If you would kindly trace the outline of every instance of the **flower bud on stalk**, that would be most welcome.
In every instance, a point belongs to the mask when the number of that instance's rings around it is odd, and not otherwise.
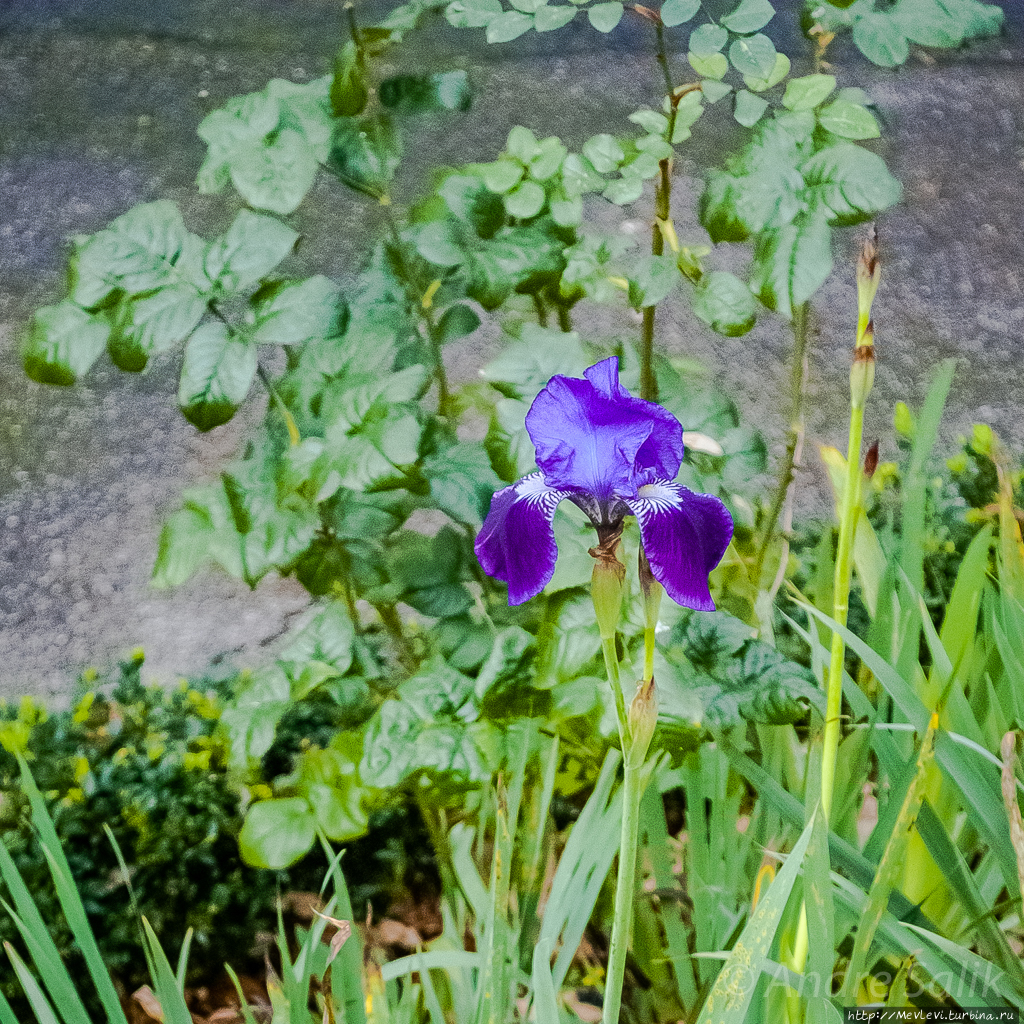
[[[592,577],[591,592],[602,641],[614,639],[619,621],[622,601],[625,566],[617,557],[621,534],[621,526],[615,534],[607,538],[602,537],[601,543],[588,551],[595,561]]]
[[[875,372],[875,358],[873,340],[873,322],[869,321],[865,332],[866,342],[857,346],[854,351],[854,358],[850,373],[851,406],[855,409],[862,409],[873,387]]]
[[[638,573],[643,603],[645,622],[645,651],[643,679],[647,681],[653,678],[655,636],[662,596],[665,590],[654,576],[645,552],[641,546],[638,559]]]
[[[870,330],[871,308],[879,285],[881,268],[877,250],[877,232],[873,225],[868,231],[857,266],[858,314],[857,345],[872,344],[871,338],[866,336]]]
[[[638,682],[635,696],[629,707],[628,718],[632,743],[627,753],[628,763],[632,766],[638,766],[644,763],[657,724],[658,708],[654,682],[653,678],[645,682]]]

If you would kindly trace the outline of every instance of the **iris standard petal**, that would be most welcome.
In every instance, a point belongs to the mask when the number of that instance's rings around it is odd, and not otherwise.
[[[682,459],[682,428],[674,416],[653,403],[634,398],[618,382],[616,357],[610,357],[585,371],[586,380],[554,376],[536,398],[526,418],[526,425],[537,452],[537,462],[550,486],[590,493],[600,500],[635,495],[639,474],[646,471],[668,479],[674,478]]]
[[[565,492],[546,485],[542,472],[529,475],[493,495],[489,512],[475,542],[475,551],[481,566],[487,574],[508,583],[510,604],[518,605],[537,595],[549,582],[554,572],[557,550],[551,521],[558,503],[569,495]]]
[[[663,480],[641,485],[638,498],[625,500],[639,523],[642,543],[654,576],[661,582],[670,598],[678,604],[702,611],[714,610],[707,577],[724,555],[733,534],[732,518],[723,503],[712,495],[695,493],[680,485]]]

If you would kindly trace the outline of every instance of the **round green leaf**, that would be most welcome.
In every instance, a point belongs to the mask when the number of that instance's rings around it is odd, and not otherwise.
[[[479,326],[481,322],[479,315],[468,305],[461,303],[456,303],[446,310],[436,328],[436,334],[441,344],[446,343],[473,333]]]
[[[712,80],[707,80],[702,83],[702,93],[707,102],[714,104],[729,94],[732,90],[732,86],[723,82]],[[682,109],[682,103],[679,108]],[[677,118],[677,127],[679,122]],[[673,139],[674,142],[679,140]]]
[[[489,44],[508,42],[517,38],[532,28],[534,24],[534,16],[516,11],[500,13],[487,24],[486,39]]]
[[[721,23],[732,32],[740,34],[748,34],[758,31],[771,20],[775,13],[775,9],[768,0],[741,0],[740,4],[732,12],[721,19]]]
[[[179,388],[178,401],[184,415],[195,427],[204,432],[229,421],[247,394],[256,371],[256,347],[232,335],[224,324],[216,322],[202,325],[194,333],[186,346]]]
[[[759,33],[755,35],[734,40],[729,49],[729,59],[733,66],[742,74],[766,78],[774,68],[777,54],[774,45],[768,37]]]
[[[506,149],[509,156],[523,164],[528,164],[540,151],[540,146],[533,132],[529,129],[521,125],[514,125],[507,136]]]
[[[588,158],[570,152],[563,161],[562,170],[562,181],[567,196],[574,197],[603,188],[605,184],[604,178],[598,173]]]
[[[755,298],[745,283],[733,274],[719,271],[704,275],[694,295],[693,306],[694,313],[715,331],[728,337],[737,337],[746,333],[753,327],[756,317]]]
[[[499,157],[498,161],[482,166],[482,177],[486,186],[490,191],[500,194],[508,192],[516,186],[522,178],[524,173],[524,167],[516,160]]]
[[[557,30],[572,21],[577,13],[577,9],[567,6],[553,6],[545,4],[537,10],[534,17],[536,32],[547,32]]]
[[[550,204],[550,213],[555,223],[563,227],[578,227],[582,221],[582,199],[578,197],[554,200]]]
[[[728,69],[728,61],[725,55],[717,52],[705,56],[701,56],[691,52],[688,56],[688,61],[698,75],[705,79],[720,80],[726,73]]]
[[[417,252],[426,260],[436,266],[445,267],[453,267],[465,262],[466,254],[459,245],[451,224],[447,221],[434,221],[422,226],[416,234],[415,244]]]
[[[624,205],[636,201],[643,193],[643,179],[635,175],[626,175],[609,183],[602,193],[605,198],[617,205]]]
[[[446,9],[445,14],[446,18],[450,24],[457,28],[478,28],[487,27],[495,18],[503,13],[503,8],[500,0],[453,0]]]
[[[603,33],[609,33],[617,26],[622,17],[624,10],[623,4],[619,2],[608,2],[594,5],[588,9],[588,16],[590,23],[594,28]]]
[[[783,104],[787,109],[795,111],[814,109],[827,98],[835,88],[836,80],[833,75],[815,74],[791,80],[787,85],[783,99]]]
[[[552,136],[541,141],[538,145],[538,151],[528,162],[529,176],[538,181],[544,181],[553,176],[560,168],[567,152],[566,148],[557,137]]]
[[[700,8],[700,0],[665,0],[661,7],[660,14],[662,24],[667,27],[673,27],[686,22],[693,18]]]
[[[583,147],[583,154],[591,163],[596,171],[603,174],[610,173],[617,169],[625,154],[619,142],[610,134],[602,133],[587,140]]]
[[[541,186],[531,181],[525,181],[510,193],[506,194],[504,200],[506,209],[509,215],[521,219],[528,219],[537,215],[543,207],[545,199],[545,193]]]
[[[700,26],[691,33],[688,48],[690,53],[699,57],[709,56],[722,50],[728,40],[728,31],[717,24],[706,24]]]
[[[239,835],[240,851],[245,862],[256,867],[281,870],[299,861],[312,848],[316,835],[316,823],[314,814],[308,802],[300,796],[260,801],[250,807]]]
[[[744,83],[748,89],[754,92],[761,92],[773,87],[784,79],[791,69],[791,62],[785,54],[777,53],[772,71],[767,77],[753,76],[744,76]]]

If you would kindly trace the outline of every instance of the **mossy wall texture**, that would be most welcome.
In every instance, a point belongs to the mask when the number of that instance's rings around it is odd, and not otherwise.
[[[327,72],[341,29],[337,0],[186,0],[149,4],[92,0],[21,0],[0,9],[0,450],[0,693],[63,694],[73,672],[90,662],[106,663],[140,643],[156,679],[196,670],[224,651],[249,664],[259,659],[307,598],[293,581],[265,581],[256,592],[209,572],[173,593],[147,589],[161,517],[176,507],[182,487],[217,471],[261,412],[258,401],[234,423],[201,437],[182,418],[174,405],[176,367],[167,362],[136,379],[100,367],[75,389],[59,390],[32,385],[21,372],[16,339],[31,310],[60,292],[68,236],[97,230],[136,203],[167,197],[179,203],[191,228],[209,237],[232,217],[231,198],[199,196],[192,185],[204,150],[194,130],[204,115],[233,95],[261,88],[274,76],[303,82]],[[1019,454],[1024,444],[1020,337],[1024,322],[1024,6],[1006,1],[1006,33],[960,51],[915,53],[904,68],[886,72],[870,65],[846,42],[829,53],[842,85],[862,85],[876,102],[884,124],[879,149],[904,187],[904,201],[879,223],[886,274],[876,305],[878,376],[865,431],[887,438],[893,402],[919,399],[933,363],[951,354],[961,360],[946,422],[952,434],[976,419],[991,423]],[[418,130],[397,189],[402,200],[415,197],[431,164],[494,158],[514,122],[577,143],[595,132],[625,130],[625,116],[653,95],[659,80],[644,25],[626,25],[604,37],[583,25],[490,48],[479,31],[455,32],[442,23],[416,37],[401,53],[411,69],[466,68],[478,93],[472,110]],[[660,320],[661,339],[671,351],[710,362],[769,436],[781,436],[789,335],[781,321],[766,316],[749,336],[723,340],[679,305]],[[813,443],[840,443],[850,340],[855,318],[854,256],[858,242],[845,237],[834,274],[815,300],[808,463],[802,488],[804,510],[813,509],[822,488]],[[322,181],[296,219],[305,237],[292,269],[346,278],[378,230],[378,211]],[[715,111],[679,166],[678,233],[695,242],[703,237],[693,212],[700,172],[741,140],[725,106]],[[496,330],[486,328],[451,352],[453,377],[465,379],[494,347]],[[808,54],[795,27],[798,3],[780,3],[772,35],[790,55]],[[631,314],[605,312],[577,323],[581,332],[636,334]],[[627,210],[627,229],[646,234],[649,212],[641,203]],[[613,227],[620,210],[593,208],[594,216]],[[370,22],[389,6],[374,2],[359,11]],[[748,256],[739,246],[731,256],[739,268]]]

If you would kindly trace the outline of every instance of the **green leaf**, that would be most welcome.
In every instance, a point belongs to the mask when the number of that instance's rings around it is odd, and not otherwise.
[[[603,189],[606,183],[604,178],[596,171],[592,163],[584,157],[570,152],[565,158],[562,165],[562,175],[563,187],[568,198],[575,198],[587,193]]]
[[[106,228],[89,237],[78,239],[71,265],[70,299],[87,309],[95,308],[116,289],[134,297],[165,286],[187,284],[203,291],[210,289],[202,265],[203,241],[187,230],[177,206],[168,200],[136,206],[116,219]]]
[[[785,316],[791,316],[794,307],[810,299],[827,278],[832,269],[831,231],[824,215],[811,213],[780,229],[763,232],[756,245],[751,275],[751,288],[768,308],[776,310]]]
[[[316,821],[314,813],[307,801],[299,796],[259,801],[250,807],[239,835],[239,847],[244,861],[255,867],[280,870],[288,867],[300,860],[313,846],[316,836]]]
[[[693,304],[694,313],[715,331],[728,337],[737,337],[746,333],[753,327],[756,317],[755,299],[748,286],[732,273],[717,271],[703,276],[695,292]]]
[[[301,282],[276,282],[254,295],[256,326],[251,339],[258,344],[298,345],[316,338],[327,338],[343,333],[346,312],[337,284],[325,277],[318,275]]]
[[[834,91],[836,84],[835,76],[823,74],[815,74],[791,80],[787,85],[783,99],[783,104],[787,109],[796,111],[813,109],[821,103]]]
[[[208,516],[193,508],[184,508],[174,513],[164,522],[159,539],[158,552],[151,580],[153,586],[162,589],[178,586],[190,578],[207,560],[209,540],[212,525]]]
[[[852,38],[859,50],[874,64],[884,67],[894,67],[905,63],[909,54],[909,44],[897,20],[888,12],[872,12],[859,19],[853,26]]]
[[[725,55],[717,52],[704,56],[690,52],[687,58],[691,66],[697,74],[706,79],[719,80],[728,72],[728,61]]]
[[[331,666],[338,675],[344,675],[351,665],[353,656],[354,631],[352,622],[343,604],[338,601],[330,601],[322,606],[299,630],[279,656],[280,660],[293,662],[300,664],[311,661],[324,662]]]
[[[861,147],[848,143],[841,143],[822,150],[803,164],[800,169],[813,203],[824,211],[830,223],[848,225],[863,221],[898,202],[901,194],[901,185],[889,172],[880,156]]]
[[[487,23],[486,40],[489,44],[494,44],[508,42],[517,38],[533,27],[534,23],[534,16],[515,11],[510,11],[499,14]]]
[[[700,0],[665,0],[660,9],[660,15],[663,26],[673,27],[691,20],[700,8]]]
[[[756,32],[767,24],[775,14],[775,9],[768,0],[741,0],[740,4],[729,14],[721,18],[721,22],[729,31],[740,34],[748,34]]]
[[[528,164],[532,159],[540,153],[540,146],[533,132],[529,129],[521,125],[515,125],[510,129],[506,143],[506,151],[513,159],[524,165]]]
[[[545,2],[545,0],[510,0],[510,2],[515,9],[527,14],[534,14]]]
[[[377,197],[382,194],[393,177],[401,158],[401,140],[390,118],[384,115],[354,119],[338,119],[336,123],[327,167],[343,182],[356,190]]]
[[[602,2],[588,8],[588,19],[594,28],[603,33],[609,33],[618,25],[624,12],[624,5],[620,2]]]
[[[689,53],[699,57],[709,56],[722,50],[728,40],[728,31],[721,26],[709,23],[698,27],[691,34],[689,40]]]
[[[442,345],[473,333],[480,325],[481,321],[479,316],[473,308],[463,303],[456,303],[448,308],[443,315],[435,330],[435,334],[438,341]]]
[[[366,82],[362,56],[354,42],[350,40],[344,44],[335,59],[333,76],[329,93],[332,110],[335,116],[342,117],[359,116],[365,107],[368,97],[368,88]]]
[[[569,6],[553,6],[546,4],[538,8],[534,16],[535,30],[539,32],[547,32],[556,30],[564,26],[573,20],[577,12],[576,8]]]
[[[524,326],[519,340],[506,344],[498,356],[483,367],[479,373],[485,381],[511,386],[501,390],[530,402],[553,375],[579,376],[593,361],[582,345],[578,334],[574,332],[566,333],[529,324]]]
[[[753,126],[761,118],[768,106],[767,101],[746,90],[741,90],[736,95],[734,114],[736,121],[748,128]]]
[[[718,81],[709,79],[702,82],[702,94],[706,101],[713,104],[728,95],[733,91],[731,85]],[[683,141],[674,137],[672,142]],[[679,123],[677,118],[677,135]],[[682,109],[682,103],[679,108]]]
[[[729,59],[733,66],[742,74],[758,78],[767,78],[774,70],[777,53],[773,43],[767,36],[760,33],[752,36],[737,38],[729,47]]]
[[[292,251],[299,237],[297,232],[275,218],[242,209],[222,237],[210,243],[205,260],[206,273],[216,286],[226,292],[242,291],[251,287],[268,274]]]
[[[504,197],[505,208],[509,216],[521,219],[529,219],[537,215],[543,207],[545,200],[545,194],[543,188],[533,181],[524,181]]]
[[[429,222],[419,228],[415,235],[415,247],[420,256],[430,263],[440,267],[451,267],[458,266],[466,260],[467,256],[459,242],[458,236],[452,223],[446,220]]]
[[[454,28],[486,28],[493,19],[504,12],[500,0],[454,0],[445,9],[445,17]]]
[[[680,274],[674,254],[669,253],[662,256],[645,256],[636,261],[629,274],[629,302],[637,310],[658,304],[671,292],[680,279]]]
[[[584,143],[582,152],[597,172],[601,174],[608,174],[616,170],[624,158],[625,154],[619,142],[610,134],[603,133],[592,137]]]
[[[582,222],[582,216],[583,210],[581,197],[551,200],[549,204],[549,211],[554,222],[561,227],[578,227]]]
[[[368,827],[368,816],[362,807],[362,789],[356,777],[347,777],[338,784],[313,783],[303,788],[304,793],[318,825],[329,839],[335,842],[349,842],[366,834]]]
[[[762,92],[773,87],[783,80],[789,73],[791,65],[789,58],[784,54],[777,52],[774,65],[768,77],[744,76],[744,85],[753,92]]]
[[[624,175],[624,176],[608,184],[602,193],[603,197],[617,205],[626,205],[639,199],[643,192],[643,179],[636,175]]]
[[[665,115],[654,110],[642,109],[631,114],[628,119],[637,124],[647,132],[653,134],[664,135],[667,130],[669,122]]]
[[[546,181],[558,172],[567,153],[567,149],[557,137],[551,136],[538,143],[536,151],[527,161],[530,176],[536,181]]]
[[[493,495],[504,485],[492,469],[488,453],[480,441],[466,441],[447,447],[424,461],[423,474],[430,482],[431,496],[438,507],[455,520],[477,528],[481,526]]]
[[[103,350],[110,332],[109,324],[101,318],[92,316],[72,301],[64,300],[61,304],[41,307],[35,311],[22,345],[21,355],[25,372],[29,378],[40,383],[67,386],[72,385],[89,370]]]
[[[383,105],[402,114],[426,113],[444,110],[468,110],[471,104],[472,94],[466,72],[461,70],[426,75],[397,75],[382,81],[378,88],[378,95]]]
[[[179,404],[187,420],[204,432],[229,421],[244,400],[256,371],[257,360],[255,347],[231,335],[226,325],[218,322],[202,325],[191,337],[186,347],[178,396]]]
[[[509,192],[521,181],[524,174],[524,168],[521,162],[514,159],[500,158],[496,161],[482,166],[482,175],[484,183],[489,190],[498,194],[503,194]]]
[[[280,214],[289,214],[298,207],[312,186],[319,168],[317,157],[301,133],[292,129],[282,129],[269,142],[249,147],[248,151],[237,153],[231,167],[231,180],[240,195],[252,206]]]
[[[856,140],[861,140],[879,137],[880,131],[874,115],[862,105],[841,99],[837,99],[817,112],[818,122],[823,128],[840,137]]]
[[[190,284],[166,286],[148,297],[133,300],[123,299],[115,314],[114,327],[108,342],[108,350],[112,360],[120,369],[129,372],[139,372],[145,368],[150,355],[168,350],[186,339],[198,324],[207,310],[207,297],[201,294]]]

